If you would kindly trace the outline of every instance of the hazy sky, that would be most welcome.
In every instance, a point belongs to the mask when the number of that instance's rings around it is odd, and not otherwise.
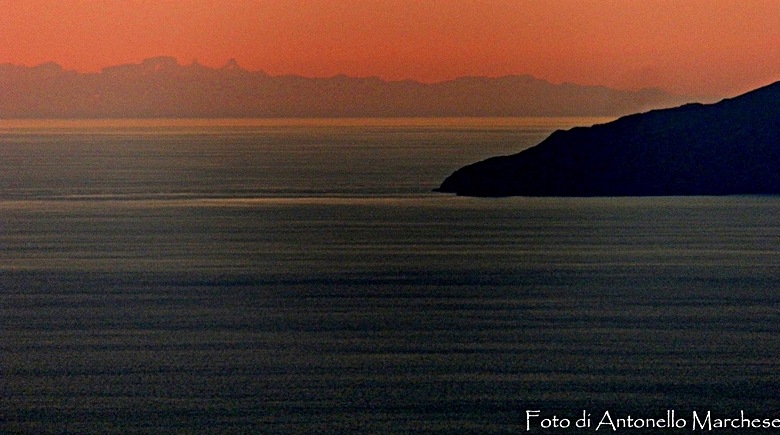
[[[235,57],[243,67],[276,75],[330,76],[338,74],[436,82],[466,75],[500,76],[510,74],[529,74],[557,83],[597,84],[623,88],[656,87],[679,93],[729,96],[780,79],[780,0],[216,0],[0,0],[0,62],[32,66],[52,60],[71,70],[96,71],[108,65],[135,63],[151,56],[172,55],[185,65],[196,59],[206,66],[220,66]]]

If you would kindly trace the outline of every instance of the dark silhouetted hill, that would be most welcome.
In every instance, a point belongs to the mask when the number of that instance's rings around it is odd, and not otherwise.
[[[555,132],[538,145],[515,155],[491,158],[457,170],[442,183],[438,191],[471,196],[636,196],[671,195],[780,194],[780,81],[740,96],[709,105],[697,104],[627,116],[606,124]]]
[[[470,116],[613,116],[680,104],[688,99],[656,90],[626,91],[569,84],[557,85],[528,76],[509,76],[498,78],[469,77],[433,84],[425,84],[413,81],[384,81],[377,78],[354,78],[343,76],[324,78],[307,78],[295,76],[270,76],[262,72],[246,71],[233,60],[221,68],[209,68],[194,62],[190,65],[179,65],[173,57],[160,57],[145,60],[141,63],[109,67],[98,73],[83,74],[66,70],[52,63],[31,67],[0,64],[0,118],[100,118],[133,117],[395,117]]]

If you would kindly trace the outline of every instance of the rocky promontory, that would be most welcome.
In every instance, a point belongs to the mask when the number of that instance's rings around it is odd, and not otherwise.
[[[495,157],[461,168],[445,179],[437,191],[469,196],[622,196],[780,194],[780,81],[748,93],[712,104],[693,104],[626,116],[609,123],[555,132],[536,146],[514,155]]]

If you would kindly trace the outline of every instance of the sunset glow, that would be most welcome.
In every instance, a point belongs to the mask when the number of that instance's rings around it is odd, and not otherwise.
[[[138,62],[152,56],[171,55],[184,65],[196,60],[205,66],[218,67],[234,57],[242,67],[275,75],[291,74],[314,77],[342,74],[353,76],[376,76],[389,80],[443,81],[466,75],[495,76],[526,73],[556,83],[565,82],[633,89],[652,86],[683,94],[730,96],[780,79],[780,3],[774,0],[699,0],[685,1],[663,0],[637,1],[599,0],[561,1],[535,0],[445,1],[423,0],[180,0],[176,1],[44,0],[17,1],[0,0],[0,62],[31,66],[51,61],[73,70],[96,73],[106,66]]]

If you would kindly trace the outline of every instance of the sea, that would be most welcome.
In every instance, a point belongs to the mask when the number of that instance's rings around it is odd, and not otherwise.
[[[594,433],[778,432],[780,415],[780,196],[579,198],[470,198],[432,192],[447,175],[465,164],[530,148],[555,130],[607,122],[606,118],[404,118],[400,119],[274,119],[2,120],[0,129],[0,433],[48,434],[167,433],[208,434]]]

